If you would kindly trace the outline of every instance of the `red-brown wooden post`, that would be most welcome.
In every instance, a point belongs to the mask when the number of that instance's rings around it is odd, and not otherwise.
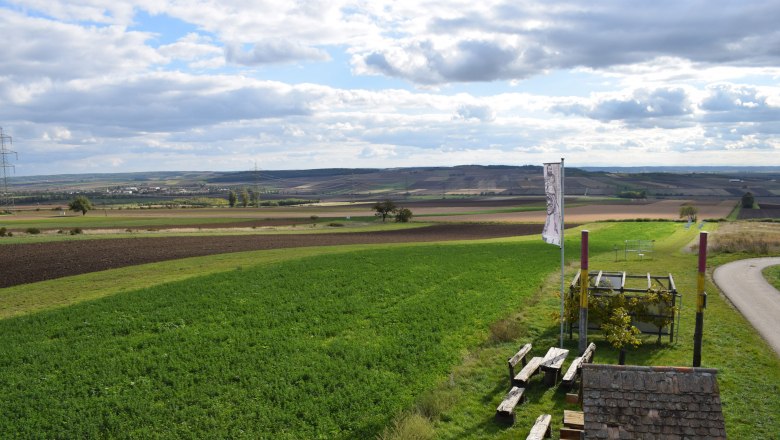
[[[707,232],[700,232],[698,263],[697,292],[697,306],[694,339],[693,367],[701,367],[701,353],[703,333],[703,312],[706,305],[706,294],[704,290],[706,269],[707,247]]]
[[[579,353],[582,354],[587,349],[588,309],[588,291],[589,285],[588,262],[588,237],[589,231],[583,230],[581,233],[581,259],[580,282],[580,302],[579,325]]]

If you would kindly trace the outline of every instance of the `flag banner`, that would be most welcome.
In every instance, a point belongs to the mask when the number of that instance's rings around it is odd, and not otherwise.
[[[542,235],[543,240],[547,243],[561,246],[562,210],[562,201],[563,195],[561,189],[561,163],[544,163],[544,176],[547,210],[547,215],[545,224]]]

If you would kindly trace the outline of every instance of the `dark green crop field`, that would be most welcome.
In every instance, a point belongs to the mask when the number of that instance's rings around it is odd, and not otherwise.
[[[274,438],[368,438],[374,436],[392,417],[443,376],[458,362],[462,351],[483,339],[487,325],[518,306],[539,287],[545,275],[557,266],[557,249],[540,243],[413,247],[302,259],[269,267],[240,270],[118,295],[57,310],[0,321],[0,414],[0,436],[63,438],[125,437]]]

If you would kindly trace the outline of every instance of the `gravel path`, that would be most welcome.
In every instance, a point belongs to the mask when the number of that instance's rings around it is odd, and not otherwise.
[[[780,326],[778,322],[780,318],[780,292],[767,282],[761,271],[768,266],[780,265],[780,257],[761,258],[741,260],[726,264],[715,269],[713,276],[715,282],[721,290],[737,308],[751,323],[780,357]]]

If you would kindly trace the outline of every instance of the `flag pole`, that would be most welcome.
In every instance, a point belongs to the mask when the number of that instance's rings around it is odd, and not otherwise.
[[[565,194],[564,179],[565,175],[564,166],[564,158],[561,158],[561,219],[560,238],[561,260],[561,269],[560,310],[560,348],[563,348],[564,322],[564,286],[565,282],[564,265],[564,233],[565,227],[564,216]]]

